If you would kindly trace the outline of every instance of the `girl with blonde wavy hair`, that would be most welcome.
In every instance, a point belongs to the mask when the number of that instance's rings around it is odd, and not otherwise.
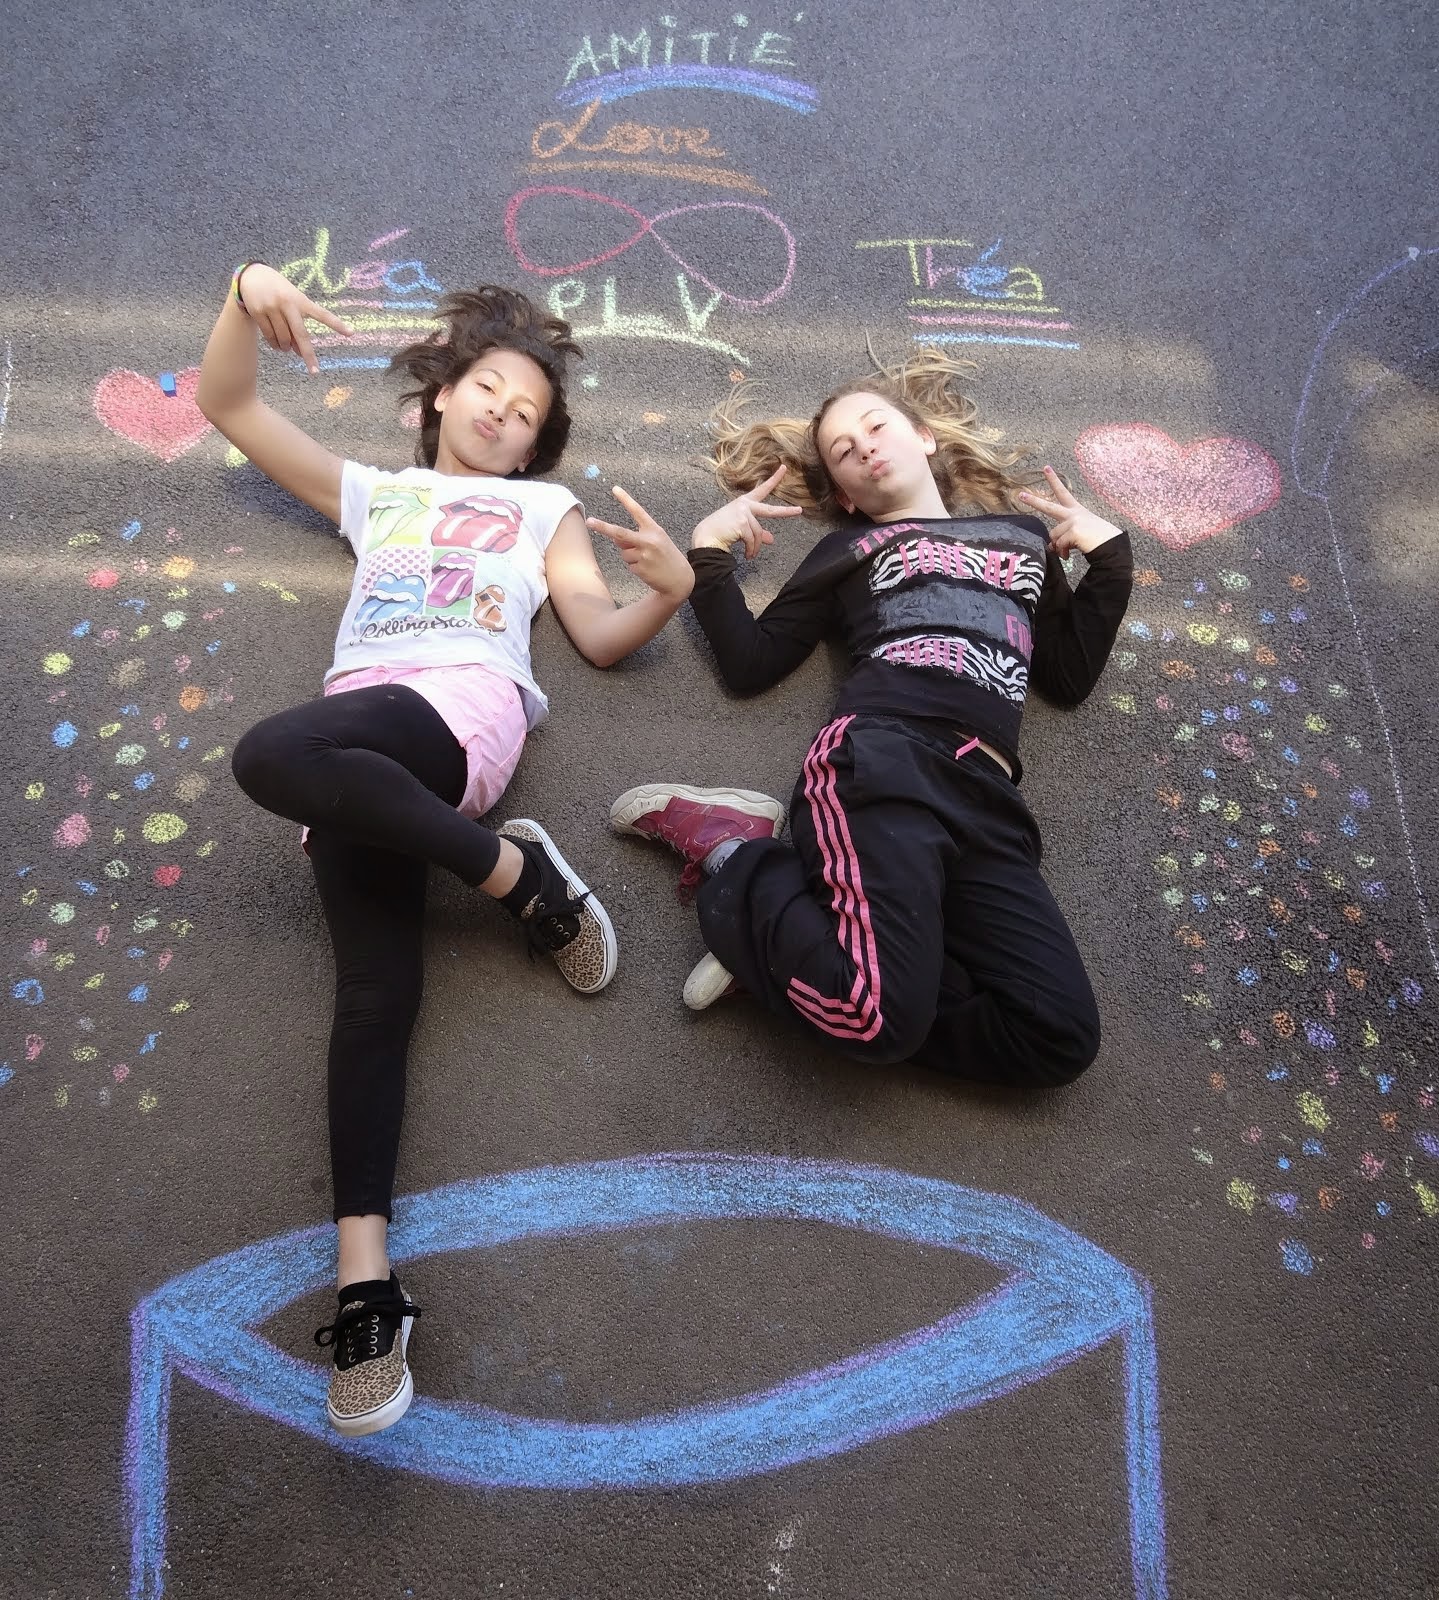
[[[1076,705],[1094,688],[1112,647],[1133,583],[1129,536],[1081,505],[1052,469],[1025,471],[1025,451],[1004,445],[960,387],[971,365],[930,349],[834,390],[808,423],[790,417],[744,424],[734,400],[715,413],[711,465],[735,498],[693,529],[693,605],[727,687],[744,696],[770,690],[829,636],[842,640],[849,660],[831,718],[812,743],[791,803],[787,843],[782,805],[757,792],[653,782],[627,791],[611,807],[617,830],[663,841],[685,857],[707,953],[690,975],[683,998],[696,1011],[739,988],[868,1064],[910,1061],[970,1079],[1043,1086],[1069,1082],[1093,1062],[1099,1047],[1098,1009],[1074,939],[1040,872],[1040,834],[1020,794],[1019,729],[1029,686],[1060,705]],[[753,560],[774,539],[764,523],[808,511],[840,517],[756,619],[736,577],[736,551]],[[1072,590],[1061,558],[1079,549],[1088,568]]]

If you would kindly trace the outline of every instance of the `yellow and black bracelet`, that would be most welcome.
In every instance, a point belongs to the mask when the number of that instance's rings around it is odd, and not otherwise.
[[[264,263],[256,261],[246,261],[237,268],[232,276],[231,291],[241,310],[249,314],[241,295],[240,284],[243,273],[251,266]]]

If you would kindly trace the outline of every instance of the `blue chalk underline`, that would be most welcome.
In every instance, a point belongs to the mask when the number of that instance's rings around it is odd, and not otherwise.
[[[914,336],[914,343],[925,344],[977,343],[1022,345],[1072,350],[1081,349],[1080,343],[1016,336],[974,333],[941,333]]]

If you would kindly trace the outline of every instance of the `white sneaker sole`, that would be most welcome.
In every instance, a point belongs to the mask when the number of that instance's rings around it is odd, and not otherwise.
[[[404,1374],[400,1387],[390,1399],[369,1411],[352,1415],[339,1415],[327,1404],[327,1415],[332,1426],[343,1435],[349,1437],[360,1437],[381,1431],[397,1423],[409,1409],[414,1395],[413,1382],[407,1359],[407,1349],[414,1318],[406,1317],[402,1319],[401,1339]]]
[[[691,1010],[700,1011],[707,1009],[724,996],[733,982],[733,977],[712,954],[707,953],[694,968],[686,981],[683,991],[684,1004]]]
[[[651,811],[662,810],[671,798],[681,798],[700,805],[725,806],[771,822],[775,836],[782,830],[786,817],[785,807],[769,796],[759,792],[724,788],[707,789],[681,784],[657,783],[633,787],[617,798],[609,812],[614,831],[648,837],[652,836],[632,825],[639,817]]]
[[[549,834],[538,822],[528,818],[512,818],[498,832],[505,838],[505,827],[516,825],[532,830],[562,874],[574,898],[590,895],[585,904],[594,914],[602,930],[604,965],[600,980],[591,987],[580,988],[572,984],[577,992],[587,994],[598,993],[611,982],[617,969],[618,952],[617,939],[612,923],[605,909],[571,867]]]

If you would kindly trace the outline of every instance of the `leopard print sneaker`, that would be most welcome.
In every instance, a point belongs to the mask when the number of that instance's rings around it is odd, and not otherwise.
[[[327,1411],[331,1424],[344,1436],[362,1436],[390,1427],[401,1419],[413,1400],[413,1384],[406,1353],[413,1321],[421,1309],[408,1300],[393,1272],[388,1280],[354,1284],[339,1292],[340,1311],[334,1323],[315,1332],[315,1343],[334,1348],[334,1367],[328,1392]]]
[[[617,942],[613,926],[603,907],[564,859],[551,837],[537,822],[529,819],[514,819],[502,824],[497,833],[514,841],[540,870],[541,888],[520,914],[532,947],[551,955],[563,976],[579,993],[598,993],[612,980],[617,966]]]

